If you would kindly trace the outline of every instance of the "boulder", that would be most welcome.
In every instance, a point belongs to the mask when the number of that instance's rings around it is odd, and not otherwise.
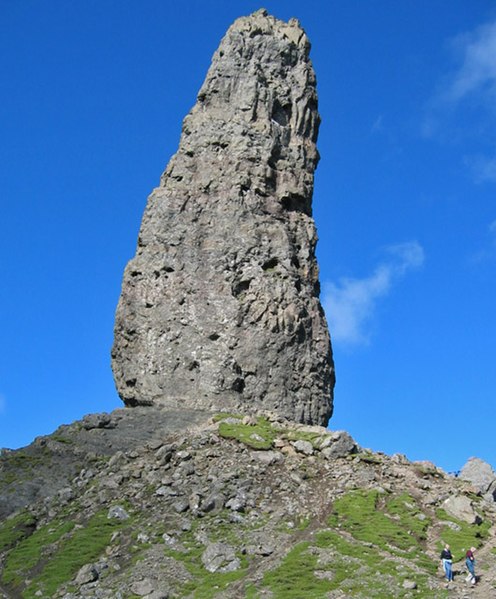
[[[476,524],[481,522],[481,518],[475,511],[469,498],[463,495],[454,495],[445,500],[442,505],[447,513],[455,518],[466,522],[470,524]]]
[[[345,431],[334,431],[330,437],[330,442],[325,443],[327,446],[322,449],[322,454],[328,459],[334,459],[346,456],[357,452],[357,445],[353,438]]]
[[[241,564],[239,558],[236,557],[234,548],[228,544],[222,543],[210,543],[203,553],[201,559],[205,569],[211,572],[231,572],[240,568]]]
[[[87,564],[80,568],[77,575],[75,580],[76,584],[81,585],[85,585],[98,580],[99,576],[98,571],[94,564]]]
[[[496,482],[496,474],[490,464],[489,464],[481,459],[475,457],[471,457],[463,467],[460,472],[459,477],[463,480],[469,481],[473,486],[483,494],[487,493],[492,485]]]

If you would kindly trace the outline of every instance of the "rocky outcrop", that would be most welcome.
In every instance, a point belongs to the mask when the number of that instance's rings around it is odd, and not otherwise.
[[[50,597],[54,599],[112,599],[140,596],[148,599],[189,598],[195,595],[223,599],[254,597],[286,597],[423,598],[438,599],[446,595],[441,571],[436,572],[440,544],[449,541],[454,558],[455,581],[448,592],[451,599],[468,598],[463,572],[466,547],[476,546],[479,583],[469,592],[472,599],[494,597],[496,535],[490,529],[496,514],[496,503],[476,498],[472,484],[448,475],[431,463],[411,462],[403,455],[388,456],[361,448],[346,432],[288,422],[274,414],[251,416],[241,414],[192,415],[173,426],[160,427],[168,412],[153,407],[137,408],[89,417],[58,429],[54,434],[37,440],[33,447],[6,453],[0,460],[0,498],[18,495],[23,486],[42,478],[66,479],[61,491],[44,489],[9,517],[0,514],[0,598],[25,597]],[[149,425],[154,418],[158,424],[151,432]]]
[[[478,492],[482,494],[487,500],[492,501],[496,500],[496,474],[491,466],[491,465],[479,458],[471,457],[460,471],[459,477],[464,480],[471,482]]]
[[[310,42],[296,20],[281,22],[261,11],[235,21],[220,44],[195,105],[185,119],[179,148],[164,172],[160,185],[149,197],[140,230],[136,254],[126,267],[116,317],[112,364],[117,389],[125,405],[158,405],[164,407],[253,412],[262,408],[302,423],[326,424],[331,414],[334,375],[329,334],[319,298],[318,269],[315,256],[317,236],[311,208],[314,174],[318,159],[316,144],[319,122],[314,72],[309,57]]]

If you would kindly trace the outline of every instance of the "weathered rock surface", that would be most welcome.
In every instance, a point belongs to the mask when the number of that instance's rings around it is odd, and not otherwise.
[[[126,268],[116,316],[112,363],[117,389],[125,404],[253,412],[263,407],[297,422],[326,424],[331,414],[334,376],[329,334],[319,298],[318,269],[315,256],[317,236],[311,208],[314,174],[319,156],[315,145],[319,126],[314,72],[309,57],[310,42],[296,20],[281,22],[262,10],[234,22],[216,53],[195,105],[184,121],[179,148],[164,172],[160,185],[149,197],[140,230],[136,254]]]
[[[95,463],[102,459],[110,458],[110,465],[117,468],[127,461],[125,453],[131,453],[138,447],[148,444],[152,447],[156,444],[161,448],[161,459],[165,464],[173,453],[161,444],[162,435],[180,431],[184,432],[207,421],[210,414],[201,411],[189,410],[166,411],[140,407],[132,409],[118,409],[109,414],[92,414],[70,425],[62,425],[51,435],[36,438],[32,444],[16,451],[4,450],[0,456],[0,521],[14,511],[48,496],[57,496],[58,503],[65,505],[74,499],[77,493],[69,486],[78,473],[86,482],[93,477]]]
[[[478,491],[484,495],[487,500],[492,501],[496,499],[496,474],[491,466],[491,465],[479,458],[471,457],[461,470],[459,475],[461,479],[471,482]]]

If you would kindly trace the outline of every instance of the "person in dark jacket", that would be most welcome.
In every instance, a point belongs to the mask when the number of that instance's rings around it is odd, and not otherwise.
[[[471,547],[466,553],[466,560],[465,560],[468,571],[468,574],[466,578],[466,581],[471,583],[472,585],[476,583],[475,566],[475,556],[474,558],[475,547]]]
[[[453,558],[451,553],[449,544],[445,544],[444,548],[441,553],[440,557],[447,581],[450,582],[453,580],[453,576],[452,565]]]

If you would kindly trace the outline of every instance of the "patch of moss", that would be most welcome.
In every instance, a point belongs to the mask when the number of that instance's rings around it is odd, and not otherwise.
[[[418,588],[417,595],[425,598],[438,599],[446,596],[446,591],[432,590],[428,587],[429,576],[392,558],[388,558],[377,548],[358,541],[352,542],[343,538],[336,531],[326,530],[316,534],[314,543],[308,542],[300,543],[290,550],[277,568],[265,573],[260,586],[269,589],[275,599],[326,599],[332,591],[338,590],[347,596],[365,599],[392,597],[403,598],[409,596],[410,592],[402,587],[403,581],[408,578],[416,581]]]
[[[35,518],[28,512],[24,511],[5,521],[0,526],[0,552],[2,552],[9,548],[14,546],[18,542],[32,534],[36,524]]]
[[[455,562],[464,559],[466,551],[472,546],[479,548],[487,537],[491,525],[489,521],[484,521],[480,524],[469,524],[450,516],[444,509],[438,509],[435,514],[440,520],[455,523],[456,529],[451,528],[448,524],[442,528],[438,545],[440,551],[444,543],[449,543]]]
[[[381,457],[376,454],[373,453],[368,451],[363,451],[365,452],[358,453],[354,455],[353,454],[353,458],[357,458],[359,461],[370,464],[379,464],[383,463]]]
[[[295,441],[302,440],[310,442],[314,448],[319,448],[319,442],[322,438],[322,434],[313,432],[302,431],[295,429],[291,429],[282,433],[281,437],[285,438],[290,441]]]
[[[43,550],[48,546],[57,542],[63,535],[68,533],[75,527],[73,522],[54,521],[48,525],[41,527],[28,537],[19,542],[8,554],[2,577],[2,582],[13,587],[19,587],[24,579],[28,577],[33,569],[38,565],[42,558]]]
[[[403,552],[407,552],[418,547],[420,541],[424,539],[428,525],[428,520],[421,520],[416,517],[419,512],[414,500],[406,494],[395,497],[385,497],[376,490],[358,490],[349,493],[336,500],[333,505],[333,511],[328,522],[330,526],[344,529],[351,533],[353,537],[359,540],[371,543],[383,549],[388,550],[395,548]]]
[[[265,573],[263,579],[263,585],[269,588],[273,595],[274,599],[318,599],[327,597],[328,592],[333,589],[329,580],[316,578],[314,571],[318,569],[318,557],[308,551],[310,546],[310,542],[304,542],[296,545],[286,556],[277,568]]]
[[[303,531],[310,525],[311,521],[311,517],[297,517],[292,520],[288,521],[282,521],[278,524],[277,528],[278,532],[291,533]]]
[[[73,439],[68,438],[61,435],[52,435],[51,439],[56,442],[64,444],[72,444],[74,443]]]
[[[245,588],[245,599],[257,599],[261,596],[260,595],[256,588],[253,584],[248,584]]]
[[[110,542],[113,532],[129,525],[129,521],[123,521],[107,518],[107,511],[103,510],[92,517],[82,526],[76,527],[73,521],[57,521],[41,528],[16,546],[9,554],[3,576],[3,582],[15,588],[20,588],[24,579],[33,577],[22,595],[25,599],[35,598],[39,592],[44,596],[53,596],[59,586],[71,580],[82,566],[96,559]],[[49,546],[52,546],[50,551],[46,551]],[[33,572],[37,573],[34,577]]]
[[[278,433],[271,425],[267,418],[259,417],[255,425],[239,423],[229,423],[221,420],[219,426],[219,435],[225,438],[234,439],[255,449],[270,449]]]

